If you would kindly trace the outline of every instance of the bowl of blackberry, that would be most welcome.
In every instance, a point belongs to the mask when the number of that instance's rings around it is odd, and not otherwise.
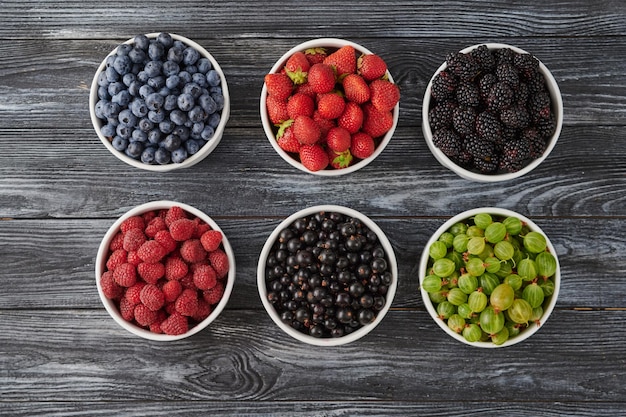
[[[429,148],[437,160],[462,178],[479,182],[493,182],[504,181],[520,177],[533,170],[546,159],[556,145],[562,128],[563,112],[562,98],[557,82],[544,64],[531,54],[517,47],[499,43],[487,43],[472,46],[449,54],[430,80],[425,92],[422,111],[422,130]]]
[[[302,342],[319,346],[334,346],[347,344],[363,337],[369,333],[381,322],[391,306],[397,287],[397,265],[393,248],[382,230],[370,219],[358,211],[346,207],[334,205],[320,205],[301,210],[284,219],[269,236],[260,254],[257,273],[258,291],[264,307],[275,324],[290,336]]]
[[[217,146],[221,140],[230,112],[230,97],[224,73],[215,58],[198,43],[179,35],[162,32],[138,35],[116,47],[102,62],[96,72],[91,86],[89,100],[91,120],[97,135],[106,148],[120,160],[136,168],[161,172],[190,167],[205,159]]]

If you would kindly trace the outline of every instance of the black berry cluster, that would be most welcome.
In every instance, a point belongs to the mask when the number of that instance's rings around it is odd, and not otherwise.
[[[545,79],[539,69],[539,61],[530,54],[520,54],[509,48],[490,50],[484,44],[468,53],[451,53],[446,58],[446,68],[434,77],[431,90],[432,103],[429,112],[429,123],[432,130],[434,144],[455,163],[467,169],[484,174],[488,174],[519,171],[531,161],[541,156],[556,128],[555,117]]]
[[[266,262],[265,278],[268,300],[274,307],[284,322],[300,332],[319,338],[341,337],[373,322],[386,303],[386,296],[393,279],[388,257],[376,234],[358,219],[336,212],[320,212],[297,220],[281,231],[271,249]]]

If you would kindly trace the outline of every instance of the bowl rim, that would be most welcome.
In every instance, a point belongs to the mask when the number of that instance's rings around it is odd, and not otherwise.
[[[226,307],[233,290],[236,272],[235,256],[232,248],[224,232],[212,218],[200,210],[187,204],[170,200],[157,200],[141,204],[130,209],[116,220],[107,230],[98,248],[95,264],[95,274],[97,290],[104,307],[117,324],[131,333],[145,339],[157,341],[174,341],[189,337],[201,331],[214,321]],[[180,207],[188,213],[201,219],[211,226],[211,228],[222,232],[222,245],[229,259],[229,270],[223,295],[220,301],[211,312],[208,317],[185,333],[180,335],[157,334],[141,328],[123,319],[114,302],[104,295],[100,282],[101,277],[104,272],[110,242],[119,230],[121,223],[130,217],[154,210],[167,209],[174,206]]]
[[[280,222],[271,233],[262,248],[257,266],[257,289],[263,305],[266,311],[274,323],[288,335],[302,342],[317,346],[335,346],[344,345],[357,340],[368,334],[378,326],[389,310],[396,294],[398,282],[398,269],[397,260],[392,245],[381,228],[368,217],[359,211],[344,206],[329,204],[323,204],[309,207],[295,212]],[[335,338],[316,338],[298,331],[284,323],[280,318],[277,312],[267,299],[267,289],[265,285],[265,266],[267,257],[281,230],[290,225],[299,218],[317,213],[322,211],[329,212],[336,212],[359,219],[371,230],[375,232],[387,255],[392,275],[392,282],[385,297],[385,306],[378,313],[375,320],[371,323],[347,335]]]
[[[493,207],[480,207],[465,211],[453,216],[444,222],[431,236],[427,242],[420,258],[419,271],[419,276],[420,292],[425,306],[429,314],[435,323],[449,335],[455,339],[473,347],[484,348],[500,348],[514,345],[527,339],[538,331],[543,324],[548,320],[557,302],[561,281],[561,276],[560,265],[556,250],[546,233],[533,221],[527,217],[517,212],[508,209]],[[428,293],[421,287],[426,274],[427,266],[429,259],[429,246],[438,239],[442,233],[446,231],[454,224],[472,217],[480,213],[487,213],[500,216],[516,216],[523,222],[527,224],[530,229],[542,233],[546,238],[547,249],[554,255],[557,267],[554,277],[554,282],[555,286],[554,291],[547,303],[544,301],[545,306],[540,325],[533,323],[527,328],[519,334],[507,340],[501,345],[496,345],[491,342],[469,342],[461,335],[451,330],[444,321],[439,319],[433,303],[430,299]]]
[[[385,135],[371,156],[345,168],[339,169],[327,169],[316,171],[311,171],[307,169],[298,161],[278,146],[278,145],[271,127],[272,125],[267,114],[266,100],[267,96],[267,88],[264,81],[263,84],[260,99],[260,115],[264,131],[269,142],[276,152],[287,162],[292,166],[302,171],[313,175],[330,177],[348,174],[356,171],[366,166],[379,156],[387,146],[396,130],[399,118],[399,101],[394,107],[392,111],[393,119],[392,127]],[[324,47],[339,48],[343,46],[349,45],[355,48],[359,52],[367,54],[373,54],[373,52],[361,45],[349,40],[337,38],[318,38],[303,42],[293,47],[280,57],[271,68],[269,73],[276,73],[286,62],[291,55],[296,52],[315,47]],[[391,82],[395,82],[388,68],[386,75]]]
[[[110,152],[120,160],[134,167],[149,171],[160,172],[167,172],[193,166],[205,159],[217,147],[221,140],[227,123],[230,117],[230,96],[228,87],[224,72],[215,58],[203,47],[196,42],[183,36],[173,33],[167,32],[173,39],[181,41],[197,50],[202,56],[210,61],[213,69],[217,70],[220,77],[223,97],[224,97],[224,106],[220,114],[220,121],[218,125],[215,129],[214,134],[197,153],[188,157],[185,161],[178,163],[171,162],[164,165],[154,165],[142,163],[140,160],[136,160],[115,149],[112,145],[101,132],[100,128],[103,124],[101,120],[95,115],[95,106],[98,101],[98,79],[99,75],[105,68],[107,59],[116,53],[120,45],[114,48],[101,62],[96,71],[91,83],[89,99],[89,108],[92,125],[99,139]],[[151,39],[156,38],[161,32],[153,32],[144,35]],[[120,44],[133,44],[135,38],[133,37]]]
[[[533,55],[539,61],[539,68],[545,79],[555,114],[556,127],[554,133],[549,140],[545,151],[540,157],[534,160],[517,172],[490,175],[477,173],[464,168],[456,164],[434,145],[432,138],[433,134],[428,121],[428,114],[430,106],[432,83],[436,75],[448,67],[445,61],[434,73],[426,87],[422,107],[422,132],[429,148],[439,163],[454,172],[462,178],[473,181],[491,183],[511,180],[522,176],[532,171],[546,159],[555,147],[562,130],[564,110],[562,96],[557,82],[550,70],[537,57]],[[500,49],[509,48],[518,53],[530,54],[521,48],[507,44],[487,42],[466,47],[458,52],[467,53],[483,45],[491,49]]]

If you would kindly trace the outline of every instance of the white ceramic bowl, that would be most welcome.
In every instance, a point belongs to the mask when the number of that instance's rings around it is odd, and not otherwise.
[[[236,269],[234,253],[226,236],[215,221],[210,217],[196,208],[179,202],[163,200],[165,201],[154,201],[139,205],[128,211],[112,224],[104,236],[98,250],[95,265],[96,284],[100,298],[106,310],[119,325],[133,334],[149,340],[162,341],[172,341],[182,339],[198,333],[209,325],[218,317],[225,307],[233,290]],[[154,333],[127,321],[122,317],[115,303],[104,295],[100,280],[106,269],[106,263],[109,253],[110,242],[120,229],[121,224],[130,217],[156,210],[168,209],[174,206],[180,207],[192,216],[197,217],[207,223],[212,229],[222,232],[222,247],[229,259],[229,270],[226,280],[224,293],[222,299],[214,307],[208,317],[181,335],[171,335]]]
[[[436,71],[427,86],[423,100],[422,115],[422,130],[428,146],[431,151],[440,164],[454,172],[462,178],[478,182],[496,182],[505,181],[520,177],[528,173],[533,170],[547,158],[555,146],[561,132],[563,120],[563,103],[559,87],[554,77],[545,65],[539,60],[539,70],[544,76],[551,99],[553,112],[555,116],[556,126],[555,132],[547,142],[547,146],[542,156],[532,161],[520,170],[513,173],[491,174],[482,174],[468,170],[456,164],[441,151],[433,142],[433,134],[428,121],[428,113],[430,108],[432,81],[438,73],[447,68],[445,61]],[[517,47],[499,43],[486,43],[471,46],[459,51],[463,53],[468,53],[482,45],[486,45],[490,50],[508,48],[518,53],[528,53]]]
[[[230,100],[228,87],[224,73],[219,64],[209,52],[197,43],[185,37],[175,34],[170,34],[173,39],[181,41],[185,44],[192,47],[198,51],[201,57],[207,58],[211,62],[212,68],[219,73],[224,101],[224,106],[220,114],[221,118],[219,123],[215,129],[213,137],[207,141],[201,149],[196,153],[190,156],[181,163],[155,164],[147,164],[132,158],[114,148],[111,143],[101,132],[103,121],[96,116],[95,107],[98,100],[98,78],[100,73],[105,69],[107,58],[117,52],[119,46],[112,51],[102,62],[98,68],[93,79],[90,91],[89,103],[90,115],[92,123],[97,135],[107,149],[116,157],[120,160],[134,167],[150,171],[165,172],[190,167],[198,163],[204,159],[217,147],[220,142],[230,115]],[[148,38],[153,39],[157,37],[158,33],[145,34]],[[124,42],[124,44],[134,44],[134,38]]]
[[[296,159],[278,146],[275,136],[275,129],[268,116],[266,104],[267,88],[263,83],[260,100],[260,114],[264,130],[271,145],[280,156],[291,165],[305,172],[321,176],[335,176],[344,175],[358,170],[364,167],[370,163],[385,149],[392,137],[397,125],[399,116],[399,102],[392,111],[393,117],[393,123],[391,128],[383,137],[380,143],[371,156],[343,169],[328,169],[313,172],[307,169]],[[347,45],[354,47],[356,51],[361,53],[372,54],[372,52],[364,47],[356,43],[347,40],[334,38],[318,38],[320,39],[309,40],[294,47],[285,53],[273,66],[270,70],[270,73],[274,73],[279,72],[289,58],[293,53],[311,48],[321,47],[337,49]],[[387,77],[392,82],[394,81],[389,71],[387,71]]]
[[[356,210],[341,206],[333,205],[320,205],[307,208],[297,212],[283,220],[269,236],[261,252],[257,272],[257,282],[259,294],[266,311],[277,326],[290,336],[302,342],[318,346],[332,346],[343,345],[357,340],[368,334],[381,322],[391,306],[396,292],[398,276],[396,258],[392,246],[382,230],[370,219]],[[320,212],[337,212],[358,219],[371,230],[375,232],[388,258],[388,267],[392,274],[392,280],[385,298],[385,306],[380,310],[372,323],[365,325],[353,332],[343,336],[334,338],[318,338],[302,333],[283,322],[273,305],[267,299],[266,277],[265,273],[266,261],[271,250],[281,231],[289,226],[296,220]]]
[[[492,207],[483,207],[469,210],[456,215],[444,222],[432,236],[427,243],[421,257],[419,270],[420,290],[425,307],[437,325],[449,335],[455,339],[471,346],[483,348],[496,348],[514,345],[527,339],[539,330],[541,325],[546,322],[555,307],[558,297],[561,279],[560,268],[556,251],[554,247],[547,236],[538,225],[528,218],[516,212],[510,210]],[[439,318],[435,306],[431,300],[428,293],[421,286],[427,274],[427,270],[429,259],[429,249],[433,242],[437,241],[441,235],[448,230],[455,224],[469,219],[479,213],[488,213],[492,215],[507,217],[514,216],[520,219],[531,231],[535,231],[542,234],[546,237],[547,245],[547,250],[555,257],[557,264],[556,272],[553,279],[555,287],[554,292],[551,296],[545,298],[543,305],[543,314],[539,324],[535,323],[530,323],[528,327],[520,332],[519,334],[510,338],[501,345],[496,345],[490,341],[486,342],[481,341],[473,342],[467,341],[462,335],[452,331],[443,320]]]

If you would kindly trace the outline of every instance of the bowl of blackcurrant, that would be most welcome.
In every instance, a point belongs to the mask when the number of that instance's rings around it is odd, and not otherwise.
[[[528,218],[514,211],[492,207],[486,207],[469,210],[452,217],[441,225],[428,241],[421,257],[419,273],[421,294],[427,310],[439,327],[455,339],[469,345],[484,348],[493,348],[510,346],[529,338],[543,326],[556,305],[561,281],[559,263],[555,248],[540,227]]]
[[[563,102],[557,82],[546,66],[534,56],[518,47],[497,43],[489,43],[471,46],[458,52],[448,53],[445,61],[436,71],[426,88],[422,110],[422,130],[428,146],[438,162],[461,177],[475,182],[492,182],[505,181],[520,177],[535,169],[545,160],[555,147],[561,131],[563,119]]]
[[[217,146],[221,140],[230,112],[230,98],[225,76],[217,60],[201,45],[183,36],[163,32],[138,35],[117,46],[102,62],[96,71],[90,90],[89,104],[91,120],[97,135],[106,148],[118,159],[134,167],[151,171],[165,172],[192,166],[205,159]]]
[[[369,333],[381,322],[391,306],[397,287],[397,264],[393,248],[382,230],[370,219],[354,209],[336,205],[321,205],[304,209],[293,214],[281,222],[270,235],[261,251],[257,273],[258,291],[263,304],[271,319],[286,333],[299,341],[318,346],[334,346],[347,344],[361,338]]]

